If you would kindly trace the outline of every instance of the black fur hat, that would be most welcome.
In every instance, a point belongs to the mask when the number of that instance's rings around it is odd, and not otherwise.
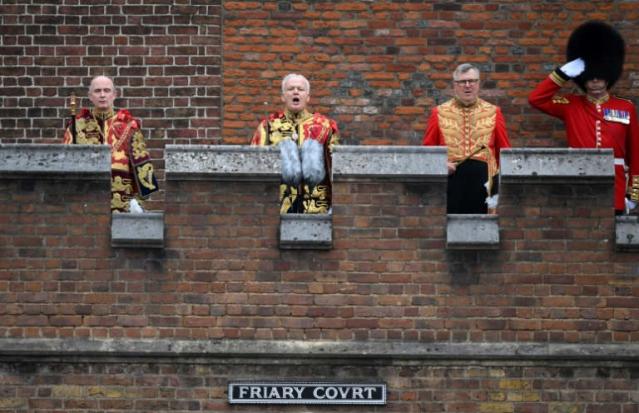
[[[625,57],[625,43],[621,35],[611,26],[601,21],[594,20],[583,23],[573,31],[568,41],[566,52],[567,62],[580,57],[585,61],[585,71],[573,80],[585,92],[585,83],[589,80],[596,78],[606,80],[608,90],[612,87],[621,76]]]

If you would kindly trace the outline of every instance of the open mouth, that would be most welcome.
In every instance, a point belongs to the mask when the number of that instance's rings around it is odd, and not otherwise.
[[[298,104],[300,102],[300,98],[298,97],[293,97],[292,101],[294,104]]]

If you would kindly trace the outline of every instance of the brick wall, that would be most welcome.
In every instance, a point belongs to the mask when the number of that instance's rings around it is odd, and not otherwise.
[[[637,254],[614,251],[614,217],[610,208],[611,184],[569,185],[502,184],[500,211],[501,246],[496,251],[455,251],[446,249],[445,183],[409,184],[361,180],[334,183],[334,249],[327,251],[285,251],[278,248],[277,184],[269,182],[236,182],[197,180],[167,180],[165,249],[161,250],[110,248],[107,181],[100,182],[0,179],[2,201],[0,237],[0,338],[77,338],[363,340],[433,342],[637,343],[638,339]]]
[[[639,16],[635,2],[560,2],[552,1],[520,2],[494,0],[489,2],[435,1],[224,1],[224,141],[239,143],[247,143],[258,120],[268,112],[279,108],[279,82],[287,72],[305,73],[311,81],[311,107],[337,119],[345,141],[350,144],[419,144],[425,128],[427,111],[451,96],[450,74],[457,64],[468,61],[479,65],[484,72],[483,97],[503,107],[513,146],[565,146],[565,141],[552,139],[563,136],[561,124],[531,109],[525,98],[534,85],[564,60],[563,55],[567,37],[576,26],[585,20],[595,18],[609,21],[621,31],[627,42],[627,62],[624,75],[615,89],[620,96],[639,101],[639,57],[636,46],[638,35],[631,25]]]
[[[85,5],[74,1],[54,2],[29,0],[21,2],[3,2],[0,6],[0,88],[1,142],[58,142],[70,92],[85,96],[90,77],[100,74],[114,75],[121,87],[117,106],[131,108],[142,121],[155,157],[161,160],[164,143],[247,143],[259,118],[279,107],[279,83],[283,75],[292,71],[306,73],[312,82],[312,107],[337,119],[347,143],[419,144],[428,109],[450,96],[449,76],[453,66],[463,61],[475,62],[485,71],[483,96],[503,107],[514,145],[563,146],[563,142],[551,138],[563,136],[561,125],[529,108],[525,97],[536,82],[563,60],[563,47],[571,30],[586,19],[599,18],[614,24],[625,37],[628,46],[625,72],[616,89],[618,95],[638,101],[639,58],[633,45],[638,37],[631,24],[639,17],[633,2],[528,2],[494,1],[488,3],[371,1],[183,1],[141,0],[135,4]],[[224,114],[220,108],[222,74],[224,78]]]
[[[76,412],[81,413],[98,411],[121,412],[140,412],[144,411],[171,412],[203,411],[210,412],[325,412],[394,412],[421,413],[425,412],[506,413],[637,413],[638,374],[636,369],[596,363],[586,366],[577,366],[566,363],[544,366],[513,363],[461,365],[451,362],[386,363],[363,366],[359,363],[344,364],[327,361],[310,365],[285,362],[277,366],[264,365],[257,360],[245,360],[240,364],[183,361],[178,364],[162,361],[154,362],[135,360],[128,362],[88,363],[40,361],[0,363],[0,377],[3,387],[0,397],[0,410],[8,412]],[[387,406],[307,406],[303,409],[299,406],[229,406],[225,392],[227,380],[235,380],[238,376],[289,377],[312,380],[318,377],[338,377],[346,381],[376,380],[392,377]]]
[[[87,88],[93,75],[107,75],[114,78],[121,97],[115,103],[117,107],[129,108],[135,116],[143,120],[142,125],[155,158],[161,159],[163,143],[189,143],[195,140],[202,143],[220,141],[221,54],[221,1],[180,1],[146,0],[133,2],[117,1],[102,3],[89,2],[28,0],[15,2],[4,0],[0,6],[0,86],[2,93],[0,100],[0,140],[5,143],[57,142],[61,139],[64,117],[68,115],[67,98],[73,92],[82,99],[80,104],[88,106]]]

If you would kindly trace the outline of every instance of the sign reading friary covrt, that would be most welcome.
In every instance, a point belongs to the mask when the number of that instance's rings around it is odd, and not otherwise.
[[[228,400],[230,404],[303,404],[352,405],[386,405],[386,384],[345,383],[325,382],[241,382],[228,382]]]

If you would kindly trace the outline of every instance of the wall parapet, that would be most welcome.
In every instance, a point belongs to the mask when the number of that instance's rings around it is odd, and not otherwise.
[[[110,151],[109,147],[101,145],[73,145],[51,144],[0,144],[0,176],[14,178],[32,178],[36,177],[44,179],[72,178],[99,179],[107,179],[111,176]]]
[[[274,340],[168,340],[164,339],[142,340],[117,340],[113,339],[99,340],[67,339],[0,339],[0,354],[6,357],[25,356],[35,357],[76,356],[111,357],[207,357],[214,358],[267,356],[271,358],[279,357],[309,359],[339,358],[344,359],[410,359],[519,360],[576,360],[599,361],[639,361],[639,344],[634,343],[622,344],[532,343],[505,342],[501,343],[423,343],[389,342]]]
[[[229,145],[166,145],[165,150],[166,180],[176,179],[189,180],[205,179],[218,180],[270,181],[277,182],[281,177],[280,151],[276,148],[270,147]]]
[[[338,145],[333,148],[333,176],[335,180],[352,180],[369,179],[402,182],[442,182],[446,180],[448,175],[447,168],[447,147],[406,146],[356,146]]]
[[[611,149],[584,149],[562,148],[509,148],[501,151],[500,158],[500,183],[537,183],[548,184],[565,183],[576,184],[580,183],[589,184],[599,182],[608,183],[614,180],[614,171],[613,154]]]

